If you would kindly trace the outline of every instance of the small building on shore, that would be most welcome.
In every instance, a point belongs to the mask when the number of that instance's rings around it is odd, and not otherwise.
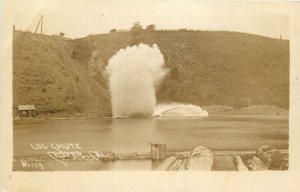
[[[34,117],[35,114],[36,116],[36,109],[34,105],[18,105],[18,112],[20,116],[27,117]]]

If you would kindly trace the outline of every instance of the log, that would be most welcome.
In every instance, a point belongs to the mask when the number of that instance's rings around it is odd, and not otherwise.
[[[213,164],[214,160],[214,155],[211,150],[208,149],[208,148],[201,146],[197,146],[199,147],[194,148],[191,156],[187,165],[187,170],[200,170],[211,171],[212,169]]]
[[[259,158],[255,156],[253,158],[248,160],[247,162],[250,168],[250,170],[255,171],[268,170],[268,168],[266,164]]]
[[[288,158],[286,154],[281,153],[280,151],[273,147],[266,145],[267,146],[263,146],[258,149],[255,155],[262,161],[263,161],[270,170],[284,170],[288,169],[287,162],[288,162]]]
[[[115,155],[119,158],[117,159],[124,160],[143,160],[150,159],[150,153],[125,153],[123,154],[117,154]]]
[[[171,167],[173,163],[176,159],[176,158],[175,156],[171,156],[167,158],[166,158],[163,162],[156,167],[155,170],[167,170]]]
[[[183,159],[183,161],[179,169],[177,170],[180,171],[185,171],[186,170],[186,166],[188,162],[188,159],[184,158],[186,159]]]
[[[183,162],[183,160],[181,159],[177,159],[177,161],[176,159],[174,163],[172,163],[172,164],[168,170],[169,171],[175,171],[179,170],[179,169],[181,166]]]
[[[245,165],[243,161],[240,156],[235,156],[234,161],[235,159],[236,168],[237,166],[238,171],[249,171],[247,167]]]

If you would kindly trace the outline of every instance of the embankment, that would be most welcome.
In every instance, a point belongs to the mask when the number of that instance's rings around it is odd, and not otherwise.
[[[119,49],[141,42],[151,45],[156,43],[164,56],[165,65],[171,70],[162,83],[156,95],[159,103],[177,102],[194,104],[199,106],[222,105],[234,106],[240,108],[255,105],[273,105],[288,108],[289,104],[289,41],[236,32],[184,31],[166,31],[144,32],[135,37],[129,32],[123,32],[94,35],[78,39],[69,39],[57,36],[40,35],[18,31],[14,31],[13,52],[13,86],[14,96],[13,100],[14,114],[17,115],[17,106],[21,104],[34,104],[40,113],[46,116],[52,115],[65,116],[111,116],[111,108],[107,77],[104,71],[110,57],[114,55]]]

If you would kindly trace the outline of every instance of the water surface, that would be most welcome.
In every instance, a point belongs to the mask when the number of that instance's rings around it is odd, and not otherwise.
[[[31,143],[79,143],[84,153],[91,150],[102,151],[109,151],[121,153],[134,152],[150,152],[150,143],[162,143],[167,144],[168,151],[180,151],[191,150],[194,146],[203,145],[213,150],[254,150],[263,145],[268,144],[280,149],[288,149],[288,115],[268,115],[214,114],[207,117],[154,118],[150,119],[87,119],[65,120],[27,120],[14,122],[14,156],[23,156],[40,154],[42,150],[32,150]]]

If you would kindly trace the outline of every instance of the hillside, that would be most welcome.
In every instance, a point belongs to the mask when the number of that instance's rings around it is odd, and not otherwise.
[[[156,42],[164,56],[166,65],[171,71],[163,82],[157,93],[158,102],[181,102],[202,105],[227,105],[240,107],[252,105],[273,105],[288,108],[289,102],[289,41],[270,38],[250,34],[231,32],[187,31],[167,31],[145,32],[135,36],[128,32],[92,35],[85,38],[70,40],[55,36],[36,35],[29,33],[14,31],[13,63],[14,79],[13,85],[14,91],[14,110],[18,104],[32,103],[44,111],[55,113],[61,112],[68,114],[78,112],[88,116],[92,114],[96,116],[107,116],[111,113],[107,78],[104,72],[108,59],[112,56],[121,48],[141,42],[152,45]]]
[[[72,50],[68,44],[68,40],[58,36],[50,36],[34,34],[23,32],[15,31],[13,45],[13,103],[14,115],[17,116],[17,106],[24,104],[34,104],[41,116],[92,116],[105,116],[110,115],[109,98],[106,90],[90,77],[85,67],[76,60],[72,58]]]
[[[72,41],[72,46],[77,53],[76,58],[82,63],[88,64],[89,57],[94,50],[99,50],[99,65],[104,67],[109,58],[117,52],[120,48],[124,48],[134,42],[142,42],[150,45],[156,43],[159,47],[165,58],[166,66],[171,69],[171,72],[164,81],[157,95],[159,101],[169,101],[188,102],[203,105],[217,104],[238,105],[242,103],[257,104],[267,104],[288,107],[289,99],[289,41],[275,39],[254,35],[231,32],[182,32],[178,31],[170,32],[161,32],[143,33],[134,39],[130,33],[117,33],[89,36],[89,37]],[[100,82],[102,78],[101,73],[102,68],[100,68],[98,75]]]

